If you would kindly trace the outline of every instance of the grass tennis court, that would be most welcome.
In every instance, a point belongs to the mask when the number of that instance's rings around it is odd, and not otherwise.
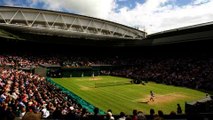
[[[184,107],[186,101],[189,102],[205,98],[205,93],[198,91],[182,87],[169,86],[162,84],[158,84],[151,82],[146,83],[145,85],[139,84],[128,84],[112,86],[99,87],[95,87],[96,84],[102,83],[106,83],[110,82],[111,83],[116,81],[119,82],[123,82],[125,83],[131,80],[125,78],[109,76],[98,76],[96,77],[83,77],[61,78],[53,78],[53,81],[63,86],[77,95],[83,99],[104,111],[108,111],[107,110],[112,108],[113,114],[118,114],[122,111],[128,114],[132,114],[133,109],[141,110],[147,114],[149,114],[150,108],[154,108],[156,112],[159,110],[163,110],[164,113],[168,114],[172,111],[176,112],[177,104],[179,102],[184,112],[185,105]],[[148,102],[150,95],[150,90],[154,91],[155,97],[155,102]]]

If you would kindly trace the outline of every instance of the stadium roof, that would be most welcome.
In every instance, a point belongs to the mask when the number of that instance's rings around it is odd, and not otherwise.
[[[155,33],[149,35],[149,36],[153,36],[163,34],[174,32],[179,31],[185,30],[189,30],[190,28],[190,30],[196,28],[198,28],[211,25],[213,24],[213,21],[209,22],[208,22],[195,25],[187,26],[173,29],[168,30]]]
[[[45,10],[26,8],[16,7],[0,6],[0,37],[3,38],[24,41],[31,41],[41,43],[71,44],[73,45],[96,46],[117,46],[121,47],[130,46],[152,46],[186,42],[211,40],[213,37],[213,22],[210,22],[191,26],[168,30],[166,31],[160,32],[146,36],[145,32],[116,23],[100,19],[75,14]]]
[[[148,35],[147,38],[147,40],[151,40],[152,41],[152,45],[158,45],[169,44],[178,43],[194,41],[199,41],[212,40],[213,36],[213,22],[206,22],[208,23],[204,23],[190,26],[173,29],[156,33]]]
[[[30,8],[16,7],[4,6],[0,6],[0,27],[12,29],[14,29],[25,32],[26,33],[30,33],[44,35],[53,35],[71,38],[80,38],[100,40],[105,39],[118,39],[137,40],[141,40],[146,37],[146,32],[141,31],[137,29],[113,22],[101,19],[70,13],[54,11],[49,10],[45,10]]]

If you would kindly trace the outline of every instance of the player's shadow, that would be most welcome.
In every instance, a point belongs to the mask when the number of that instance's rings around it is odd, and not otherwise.
[[[148,101],[141,101],[138,103],[147,104],[150,102]]]

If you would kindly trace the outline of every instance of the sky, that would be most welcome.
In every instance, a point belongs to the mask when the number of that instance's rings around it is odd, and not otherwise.
[[[145,31],[150,34],[176,28],[198,24],[209,22],[213,21],[213,0],[0,0],[0,5],[13,6],[17,6],[35,8],[44,9],[74,13],[89,16],[103,19],[119,23]]]

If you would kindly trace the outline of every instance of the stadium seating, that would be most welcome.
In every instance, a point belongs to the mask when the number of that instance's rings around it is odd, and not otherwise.
[[[90,112],[83,112],[82,106],[88,109],[85,104],[77,104],[76,100],[79,101],[75,96],[69,95],[70,93],[65,92],[64,88],[58,87],[45,79],[45,78],[33,74],[32,71],[22,71],[25,69],[13,69],[16,68],[33,68],[39,66],[39,64],[46,64],[59,65],[61,61],[56,57],[47,57],[43,59],[40,57],[4,55],[0,55],[1,75],[0,89],[1,95],[1,115],[6,118],[9,117],[5,113],[12,114],[17,117],[21,115],[20,114],[22,108],[26,108],[27,112],[29,112],[30,108],[33,108],[33,112],[40,108],[40,113],[44,109],[50,113],[49,118],[53,119],[57,118],[64,119],[73,115],[71,110],[75,110],[75,117],[83,117],[82,114],[89,115],[88,118],[92,116]],[[105,74],[127,77],[139,80],[154,81],[160,83],[169,84],[188,87],[196,89],[200,89],[213,90],[211,79],[212,72],[213,67],[207,67],[209,66],[213,66],[213,58],[203,59],[182,58],[176,59],[172,58],[163,58],[153,59],[147,58],[119,59],[118,57],[114,58],[103,58],[101,59],[97,57],[95,60],[88,58],[65,58],[61,57],[60,59],[62,60],[66,59],[72,63],[79,64],[74,67],[82,67],[94,65],[96,64],[111,65],[109,70],[105,69],[100,73]],[[67,62],[60,64],[65,67],[70,63],[68,63]],[[101,83],[96,86],[104,86],[106,85]],[[114,65],[117,65],[115,69],[110,68]],[[133,65],[130,61],[137,61]],[[164,117],[169,120],[170,116]],[[149,115],[145,117],[149,119]],[[118,67],[119,64],[122,67]],[[182,117],[186,119],[186,116]],[[11,110],[10,112],[7,110]],[[56,115],[61,114],[58,116]]]

